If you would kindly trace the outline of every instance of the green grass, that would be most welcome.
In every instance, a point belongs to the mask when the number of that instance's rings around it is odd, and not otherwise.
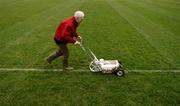
[[[30,0],[0,0],[0,68],[62,68],[61,58],[54,61],[52,67],[49,67],[44,60],[49,54],[56,50],[56,46],[52,38],[56,28],[61,20],[71,16],[75,11],[79,9],[84,11],[86,15],[84,22],[79,26],[78,31],[84,39],[89,48],[91,48],[98,58],[111,59],[117,59],[123,62],[125,69],[130,70],[180,70],[180,30],[180,4],[179,0],[89,0]],[[44,72],[0,71],[0,105],[86,105],[116,105],[157,105],[161,106],[168,105],[180,105],[179,73],[128,73],[125,77],[119,78],[112,75],[91,74],[88,69],[88,65],[90,61],[80,47],[72,45],[69,45],[70,51],[70,64],[77,70],[84,70],[88,72]]]
[[[122,105],[143,105],[141,106],[150,105],[157,105],[161,106],[172,105],[178,105],[180,100],[179,89],[180,83],[178,83],[180,80],[180,74],[170,73],[166,74],[166,73],[145,74],[131,73],[121,78],[115,77],[112,75],[103,75],[85,72],[23,72],[16,71],[12,72],[0,72],[1,77],[0,84],[0,89],[1,93],[0,98],[0,106],[9,105],[41,105],[45,106],[54,105],[75,105],[82,106],[91,105],[89,106],[96,105],[100,106],[109,105],[115,105],[113,106]],[[175,83],[177,84],[171,84]]]

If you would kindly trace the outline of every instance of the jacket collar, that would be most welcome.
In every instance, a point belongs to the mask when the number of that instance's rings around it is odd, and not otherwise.
[[[78,24],[75,19],[75,17],[72,17],[73,23],[77,28]]]

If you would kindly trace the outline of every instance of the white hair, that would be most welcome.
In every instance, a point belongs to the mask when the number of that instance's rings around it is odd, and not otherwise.
[[[83,12],[81,11],[76,11],[74,14],[74,16],[77,21],[80,21],[85,18],[83,17],[85,16]]]

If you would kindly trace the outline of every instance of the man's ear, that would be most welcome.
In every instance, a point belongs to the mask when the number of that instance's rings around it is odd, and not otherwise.
[[[78,17],[77,18],[78,23],[82,20],[80,19],[82,18]]]

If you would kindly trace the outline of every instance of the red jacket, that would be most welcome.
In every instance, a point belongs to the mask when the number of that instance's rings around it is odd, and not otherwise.
[[[79,36],[76,31],[77,27],[78,27],[78,23],[76,21],[74,17],[70,17],[72,18],[69,18],[61,22],[56,31],[55,34],[54,38],[57,40],[55,41],[57,41],[64,44],[70,43],[74,43],[77,41],[73,39],[73,37],[77,37]]]

